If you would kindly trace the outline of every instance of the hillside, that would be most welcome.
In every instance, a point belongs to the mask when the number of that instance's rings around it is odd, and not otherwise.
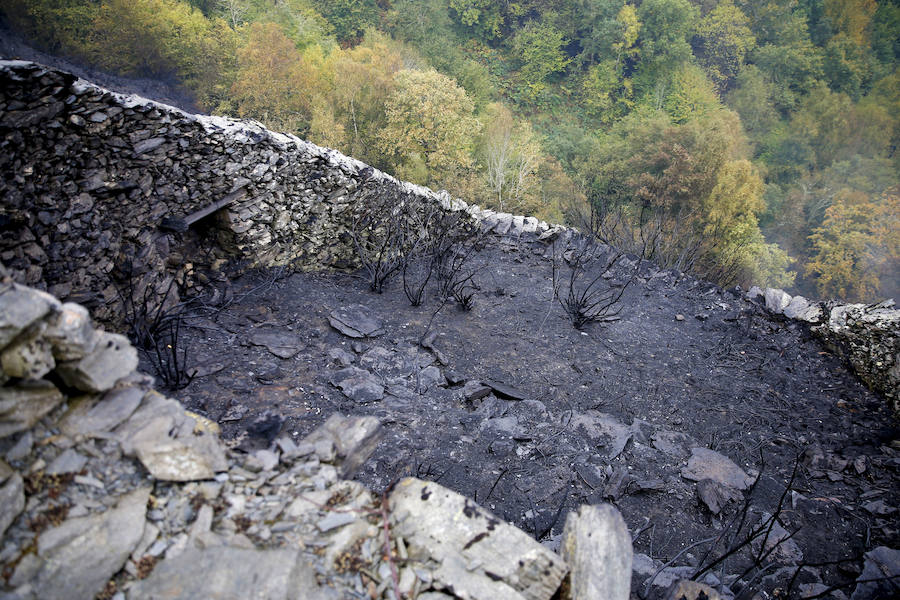
[[[549,599],[575,564],[560,536],[584,505],[612,504],[625,521],[610,556],[636,552],[630,568],[616,567],[622,594],[658,598],[681,578],[704,580],[726,598],[759,592],[809,596],[889,597],[896,578],[897,431],[890,401],[896,402],[899,312],[884,306],[843,306],[717,285],[621,252],[577,231],[475,206],[389,176],[364,163],[253,123],[191,114],[141,98],[114,94],[64,72],[21,61],[1,62],[4,181],[0,249],[4,280],[0,292],[4,412],[4,491],[12,499],[4,516],[4,581],[10,593],[59,597],[62,568],[74,570],[83,589],[125,589],[134,598],[205,585],[190,573],[217,565],[210,583],[238,581],[269,598],[286,597],[282,582],[295,576],[345,594],[390,598],[402,583],[421,598],[493,598],[498,589],[516,588],[509,597]],[[90,327],[86,311],[8,280],[48,289],[65,300],[89,302],[96,318],[131,335],[135,344]],[[178,402],[167,401],[133,370],[139,359]],[[505,520],[533,537],[504,526],[501,546],[478,546]],[[93,548],[91,568],[80,568],[78,544]],[[478,523],[472,531],[452,519],[456,511]],[[91,542],[110,528],[122,532],[95,547]],[[294,576],[300,542],[307,571]],[[426,508],[432,490],[447,504]],[[268,563],[264,585],[250,575]],[[379,559],[379,543],[396,549]]]

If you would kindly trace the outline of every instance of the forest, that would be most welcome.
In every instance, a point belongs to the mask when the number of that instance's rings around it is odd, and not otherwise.
[[[473,204],[589,228],[602,240],[672,268],[693,272],[724,286],[773,286],[814,297],[869,302],[900,296],[900,129],[900,1],[886,0],[7,0],[0,5],[4,22],[39,49],[118,74],[172,82],[187,91],[201,111],[253,119],[355,157],[405,180],[447,190]]]

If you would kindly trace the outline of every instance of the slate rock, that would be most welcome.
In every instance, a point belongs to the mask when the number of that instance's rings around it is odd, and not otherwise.
[[[632,571],[632,541],[626,524],[619,511],[609,503],[597,506],[583,505],[567,516],[561,544],[561,555],[571,569],[561,598],[575,600],[590,600],[600,598],[611,600],[628,600],[630,592]]]
[[[704,479],[697,483],[697,492],[700,499],[713,515],[718,515],[729,502],[739,502],[744,497],[734,489],[724,485],[711,479]]]
[[[361,305],[352,305],[334,310],[328,317],[331,325],[346,336],[353,338],[367,338],[376,337],[384,333],[382,321],[374,315],[365,307]]]
[[[720,594],[714,589],[706,584],[686,579],[681,579],[670,588],[665,600],[722,600]]]
[[[0,362],[4,374],[10,377],[35,380],[41,378],[52,370],[56,364],[53,356],[50,342],[42,336],[44,327],[33,326],[20,335],[0,353]]]
[[[394,534],[404,538],[410,557],[431,567],[435,588],[451,590],[454,596],[462,600],[487,600],[508,599],[547,600],[556,592],[568,568],[559,556],[545,548],[522,531],[497,518],[470,500],[435,483],[407,477],[400,481],[389,497]]]
[[[506,399],[519,401],[529,399],[526,393],[514,387],[498,381],[489,380],[485,380],[481,383],[490,387],[497,396]]]
[[[38,537],[37,556],[41,562],[38,571],[31,584],[37,598],[67,600],[78,598],[94,598],[103,588],[108,580],[121,569],[141,538],[144,530],[146,507],[150,494],[150,488],[141,488],[121,497],[115,507],[105,512],[85,517],[69,519],[59,526],[46,531]]]
[[[477,381],[470,380],[465,383],[460,392],[465,400],[469,402],[473,402],[484,398],[492,393],[492,388]]]
[[[181,405],[176,401],[165,398],[155,392],[150,392],[144,397],[141,407],[124,423],[114,431],[125,455],[135,455],[154,478],[169,481],[192,481],[212,478],[216,473],[227,469],[224,447],[218,436],[186,413]]]
[[[307,346],[297,335],[286,331],[270,331],[268,332],[257,332],[252,334],[249,339],[250,343],[257,346],[263,346],[271,353],[276,356],[283,359],[291,359]]]
[[[344,416],[337,414],[333,414],[319,427],[311,433],[299,444],[299,448],[314,448],[325,442],[332,444],[335,450],[335,465],[341,478],[348,479],[353,476],[366,460],[370,457],[381,440],[383,433],[380,423],[375,417],[367,416]]]
[[[858,582],[850,600],[872,600],[878,598],[895,598],[900,597],[900,550],[889,548],[885,546],[880,546],[864,554],[863,570],[858,578]]]
[[[24,481],[19,473],[13,473],[6,477],[5,481],[0,489],[0,538],[3,535],[8,527],[23,510],[25,506]]]
[[[433,387],[443,387],[447,385],[447,380],[441,372],[439,368],[435,366],[429,366],[419,371],[418,386],[427,390]]]
[[[38,420],[64,401],[64,395],[51,383],[43,380],[22,382],[15,386],[7,386],[0,388],[0,438],[31,428]]]
[[[98,337],[96,346],[92,352],[80,360],[62,363],[58,366],[57,371],[66,384],[82,391],[93,392],[100,392],[110,390],[117,381],[132,373],[137,367],[138,363],[137,351],[124,336],[101,331]]]
[[[61,362],[66,361],[80,360],[95,349],[97,341],[97,335],[92,325],[88,310],[82,306],[74,303],[64,303],[59,311],[48,319],[48,326],[43,335],[51,343],[53,355],[56,360]]]
[[[352,365],[356,360],[355,355],[340,348],[332,348],[327,353],[330,362],[341,367],[347,367]]]
[[[67,473],[78,473],[84,468],[87,463],[88,459],[70,447],[64,451],[53,460],[46,468],[46,473],[53,475]]]
[[[317,600],[336,599],[336,595],[320,588],[316,581],[315,573],[296,550],[281,549],[265,550],[218,546],[203,549],[187,548],[177,558],[164,560],[157,565],[147,579],[138,582],[130,589],[129,600],[192,600],[200,597],[209,600]]]
[[[91,395],[78,398],[70,401],[70,408],[59,422],[59,429],[71,437],[82,435],[86,436],[111,431],[133,414],[140,404],[145,392],[139,388],[129,387],[110,391],[102,396]]]
[[[568,425],[573,429],[583,428],[589,437],[601,440],[606,451],[607,458],[611,461],[621,454],[632,439],[634,434],[634,430],[610,415],[593,410],[589,410],[583,413],[574,414]]]
[[[710,479],[723,485],[740,490],[746,490],[753,482],[753,478],[746,474],[738,465],[722,454],[705,448],[692,448],[692,454],[687,464],[681,471],[681,475],[686,479],[694,481],[701,481],[705,479]]]
[[[338,371],[331,377],[330,382],[337,387],[349,398],[359,403],[373,402],[382,400],[384,396],[384,387],[377,378],[366,370],[351,366]]]
[[[16,284],[2,284],[0,288],[0,348],[6,347],[19,333],[52,310],[58,308],[60,303],[50,295],[28,287]]]
[[[803,553],[796,541],[792,538],[790,533],[776,520],[766,529],[766,533],[753,540],[752,545],[755,553],[762,552],[767,555],[770,562],[774,561],[786,564],[800,564],[803,560]],[[768,513],[762,512],[758,528],[768,521],[773,517]]]

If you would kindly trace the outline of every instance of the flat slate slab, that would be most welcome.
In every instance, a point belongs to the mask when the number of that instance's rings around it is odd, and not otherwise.
[[[373,315],[371,311],[362,305],[352,305],[333,310],[328,318],[331,325],[343,334],[352,338],[359,338],[376,337],[384,333],[382,321]]]
[[[681,470],[681,475],[686,479],[699,482],[708,478],[725,486],[740,490],[747,490],[753,482],[753,478],[746,473],[735,463],[727,457],[717,452],[704,448],[692,448],[692,454],[687,465]]]
[[[161,561],[146,580],[138,582],[131,589],[128,597],[132,600],[191,600],[197,598],[216,600],[258,599],[263,600],[287,600],[291,599],[320,600],[337,598],[317,585],[313,568],[300,558],[298,551],[284,549],[260,550],[229,547],[211,547],[202,550],[189,548],[175,558]]]
[[[289,359],[293,357],[306,347],[306,343],[296,335],[286,331],[260,331],[252,334],[249,339],[251,344],[264,347],[271,353],[276,356],[283,359]]]

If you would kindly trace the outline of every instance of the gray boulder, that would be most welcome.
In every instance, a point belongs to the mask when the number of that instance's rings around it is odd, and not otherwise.
[[[67,385],[83,391],[92,392],[100,392],[110,390],[117,381],[132,373],[137,368],[138,362],[137,351],[124,336],[105,332],[101,332],[98,337],[96,346],[92,352],[79,360],[62,363],[58,366],[57,371]]]
[[[746,474],[738,465],[722,454],[705,448],[692,448],[692,454],[687,464],[681,471],[681,475],[686,479],[699,482],[708,478],[725,486],[741,490],[748,489],[754,479]]]
[[[4,437],[17,432],[29,429],[42,417],[64,401],[64,396],[52,383],[41,380],[22,382],[15,386],[0,387],[0,437]]]
[[[396,486],[389,499],[394,532],[405,540],[410,556],[431,566],[435,587],[451,590],[454,596],[463,600],[493,600],[502,599],[547,600],[555,594],[568,568],[560,558],[520,530],[495,517],[470,500],[437,484],[407,477]]]
[[[146,507],[150,493],[149,487],[134,491],[122,497],[114,508],[102,513],[85,517],[69,519],[59,526],[45,531],[38,539],[37,553],[38,567],[31,583],[36,597],[51,600],[92,599],[102,590],[109,579],[120,570],[141,538],[144,530]]]
[[[609,503],[598,506],[582,506],[575,512],[569,513],[565,524],[561,546],[562,557],[571,568],[563,597],[573,600],[628,600],[630,591],[632,564],[632,545],[627,526],[618,510]]]

